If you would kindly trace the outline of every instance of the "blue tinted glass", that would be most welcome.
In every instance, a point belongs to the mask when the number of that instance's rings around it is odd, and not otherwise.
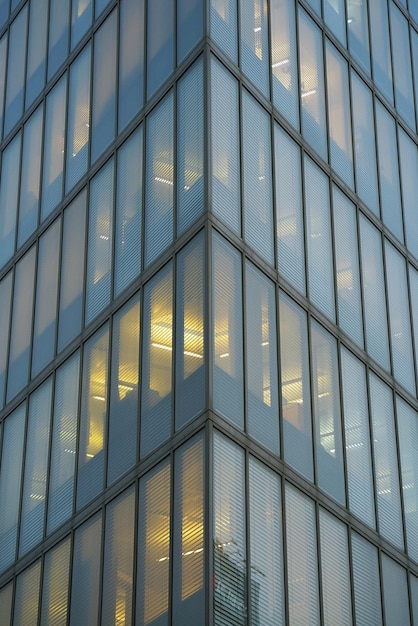
[[[177,62],[180,63],[187,54],[201,38],[203,34],[203,8],[205,4],[202,0],[177,0]]]
[[[120,4],[119,67],[119,94],[118,125],[119,129],[123,128],[139,110],[143,104],[144,42],[144,0],[123,0]]]
[[[169,75],[173,69],[174,63],[174,0],[153,0],[147,4],[147,95],[148,99],[158,88]]]

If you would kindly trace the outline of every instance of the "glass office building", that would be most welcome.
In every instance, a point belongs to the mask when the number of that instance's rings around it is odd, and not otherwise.
[[[0,626],[197,626],[418,625],[418,55],[418,2],[414,0],[0,0]]]

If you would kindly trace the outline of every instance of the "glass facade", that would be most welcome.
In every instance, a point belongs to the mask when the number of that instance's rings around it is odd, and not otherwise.
[[[0,626],[139,626],[418,625],[418,136],[418,9],[413,0],[0,0]]]

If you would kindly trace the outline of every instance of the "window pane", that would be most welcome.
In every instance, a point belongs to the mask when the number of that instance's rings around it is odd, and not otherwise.
[[[39,558],[37,562],[17,577],[16,584],[14,615],[13,624],[19,624],[19,626],[32,626],[37,623],[39,599],[39,588],[41,576],[41,561]]]
[[[377,136],[378,158],[378,168],[380,184],[381,210],[382,218],[384,222],[402,243],[403,241],[403,234],[400,191],[399,174],[399,163],[396,138],[396,130],[395,121],[383,106],[376,99],[376,120]]]
[[[151,281],[144,288],[144,300],[142,390],[141,433],[141,457],[146,455],[169,437],[171,433],[172,376],[173,326],[173,303],[172,268],[169,264]]]
[[[134,553],[133,549],[134,537],[135,507],[135,491],[131,489],[110,503],[106,510],[106,519],[104,557],[101,626],[121,624],[128,626],[132,625],[132,586]]]
[[[140,326],[139,309],[139,301],[136,297],[134,302],[130,302],[114,316],[113,327],[111,378],[108,447],[108,474],[107,479],[110,484],[136,463],[137,453],[138,395],[139,363],[139,330]]]
[[[320,623],[319,614],[319,592],[318,585],[315,511],[313,502],[287,483],[286,488],[286,538],[288,565],[288,580],[295,583],[288,585],[289,618],[291,624],[315,625]]]
[[[415,118],[414,97],[412,85],[411,51],[410,47],[408,22],[399,9],[391,1],[390,6],[390,21],[392,45],[393,69],[393,74],[395,90],[395,102],[397,110],[413,130],[415,130]]]
[[[3,408],[5,386],[8,348],[9,334],[10,330],[11,310],[12,282],[13,272],[9,272],[0,282],[0,408]]]
[[[274,265],[273,232],[272,191],[271,168],[271,138],[270,117],[265,110],[260,107],[247,91],[243,89],[242,100],[243,142],[243,199],[244,235],[246,240],[270,265]]]
[[[333,260],[330,215],[329,179],[314,163],[311,159],[305,156],[304,166],[305,176],[305,201],[307,233],[308,276],[310,297],[313,303],[331,320],[335,320],[335,306]]]
[[[70,620],[70,626],[90,626],[98,623],[99,603],[100,574],[102,521],[100,516],[96,515],[77,529],[74,536],[74,550],[73,559]]]
[[[136,619],[138,624],[157,626],[168,626],[168,622],[170,546],[170,467],[169,463],[162,463],[154,470],[141,479],[139,487],[139,503],[137,591]]]
[[[41,624],[52,626],[66,626],[67,622],[68,604],[68,594],[70,567],[70,556],[71,542],[69,537],[53,549],[47,552],[45,556],[43,574],[42,597]]]
[[[173,0],[154,0],[147,5],[147,40],[147,95],[148,100],[173,70],[174,64],[174,27],[175,21]],[[164,19],[160,18],[164,15]]]
[[[305,254],[302,195],[301,160],[300,148],[279,125],[275,123],[274,128],[275,154],[275,168],[276,172],[275,179],[277,231],[277,266],[281,274],[294,286],[301,292],[305,294]]]
[[[236,0],[211,0],[210,7],[210,34],[211,38],[233,61],[237,62],[237,13]]]
[[[304,137],[323,159],[327,161],[327,144],[326,117],[324,93],[324,70],[321,33],[304,11],[299,8],[299,50],[301,102],[302,108],[302,129]]]
[[[284,446],[284,459],[296,470],[312,481],[313,475],[312,426],[310,392],[308,350],[307,321],[306,313],[284,294],[280,293],[280,344],[282,407]]]
[[[405,258],[385,239],[385,252],[387,276],[387,290],[389,310],[393,372],[395,377],[413,396],[416,392],[416,384],[414,370],[410,316]]]
[[[350,588],[350,576],[348,546],[347,527],[333,516],[321,508],[319,514],[320,526],[322,587],[323,609],[323,624],[331,626],[340,625],[352,626],[352,618]]]
[[[277,354],[276,317],[275,289],[273,283],[269,280],[251,264],[246,262],[246,333],[247,415],[248,419],[247,426],[249,434],[263,445],[276,454],[280,454],[279,440]]]
[[[401,624],[408,626],[410,621],[406,570],[384,554],[382,554],[382,572],[383,592],[385,616],[385,622],[386,626],[397,626]]]
[[[324,19],[326,24],[344,46],[346,46],[346,27],[345,4],[345,0],[324,0]]]
[[[6,31],[4,35],[0,41],[0,136],[2,136],[3,114],[3,108],[5,95],[6,75],[7,48],[8,40],[8,31]],[[0,0],[0,23],[1,21],[2,2],[5,0]]]
[[[13,256],[15,248],[15,239],[17,215],[19,180],[18,174],[19,170],[21,146],[21,134],[20,132],[6,148],[3,153],[2,158],[0,185],[0,268]]]
[[[82,326],[83,308],[85,242],[86,218],[86,191],[84,190],[71,204],[64,212],[63,236],[61,260],[59,321],[58,336],[58,352],[64,348],[80,331]]]
[[[87,45],[71,66],[70,71],[68,114],[67,123],[66,170],[65,188],[67,193],[74,186],[87,170],[90,123],[90,67],[91,47]]]
[[[35,306],[32,361],[32,378],[52,360],[55,350],[55,344],[58,282],[59,256],[61,220],[57,219],[53,224],[39,240],[39,247],[37,271],[37,282]]]
[[[202,37],[203,33],[203,20],[204,4],[199,0],[177,0],[177,63],[179,64],[189,52]]]
[[[241,429],[244,427],[243,353],[242,300],[241,255],[218,235],[213,235],[212,261],[213,283],[213,320],[214,326],[213,335],[214,339],[213,354],[213,408]]]
[[[215,624],[228,624],[228,626],[240,626],[246,622],[245,617],[247,612],[246,603],[246,559],[244,487],[244,451],[224,437],[215,432],[214,437],[213,468],[213,503],[214,561],[213,584]]]
[[[338,322],[343,331],[347,333],[361,348],[364,344],[361,295],[356,210],[354,205],[337,187],[333,185],[333,209],[336,273],[338,308]]]
[[[77,351],[74,356],[66,362],[57,370],[55,384],[55,393],[51,449],[48,507],[47,512],[47,529],[48,535],[70,517],[73,509],[74,477],[77,443],[77,427],[79,392],[80,355]]]
[[[359,361],[346,349],[342,347],[341,358],[344,410],[346,455],[348,482],[349,507],[353,513],[365,523],[373,528],[375,528],[374,493],[371,462],[370,439],[370,428],[367,401],[366,374],[364,365]]]
[[[271,37],[271,57],[273,102],[275,106],[295,128],[299,129],[298,85],[297,46],[294,2],[290,3],[286,0],[270,0]]]
[[[212,207],[213,213],[229,226],[233,231],[239,234],[241,230],[240,201],[240,171],[239,148],[239,110],[238,83],[229,73],[226,69],[213,59],[211,63],[211,125],[212,133],[211,137],[212,173]]]
[[[117,36],[116,32],[117,22],[117,12],[113,11],[96,33],[94,38],[93,71],[92,116],[91,160],[92,164],[112,141],[115,135],[116,87],[116,48]],[[87,91],[87,82],[85,87]]]
[[[1,459],[0,486],[0,571],[4,570],[15,561],[16,544],[18,529],[20,496],[22,477],[22,466],[25,426],[25,409],[27,405],[23,404],[4,421],[3,438],[3,445]]]
[[[147,126],[146,195],[145,230],[145,264],[147,265],[157,257],[173,240],[173,189],[174,185],[173,122],[173,94],[171,91],[147,119]]]
[[[318,324],[312,321],[311,326],[311,359],[313,390],[313,405],[315,421],[315,432],[317,475],[318,486],[334,499],[344,505],[346,500],[345,495],[343,449],[341,427],[341,418],[339,388],[337,346],[336,340]]]
[[[69,0],[61,0],[58,2],[50,2],[49,29],[48,71],[48,81],[55,73],[64,61],[67,56],[69,33],[69,23],[70,17],[69,4]]]
[[[418,272],[412,265],[408,264],[409,274],[409,282],[411,303],[412,323],[412,327],[414,340],[415,354],[415,364],[418,368]]]
[[[143,103],[144,43],[144,0],[124,0],[120,2],[119,61],[119,93],[118,124],[119,131],[126,125],[139,110]]]
[[[398,427],[402,485],[403,498],[407,545],[407,553],[416,561],[418,561],[418,458],[416,452],[418,448],[418,414],[405,402],[397,397],[396,405],[397,411],[397,423]]]
[[[348,40],[350,53],[368,75],[370,75],[370,56],[369,45],[368,22],[367,0],[347,0],[347,13],[348,35]]]
[[[392,392],[378,377],[370,372],[370,392],[371,414],[373,428],[374,468],[377,493],[377,503],[379,527],[379,533],[403,551],[404,546],[403,535],[399,478]]]
[[[28,49],[26,75],[26,86],[25,103],[27,109],[42,89],[45,83],[46,63],[47,30],[48,22],[48,0],[37,0],[37,2],[32,1],[30,4],[30,12],[28,42]]]
[[[40,106],[29,119],[24,128],[22,166],[20,186],[19,214],[18,235],[18,247],[20,247],[34,231],[38,223],[38,215],[40,192],[41,158],[42,150],[43,114],[43,106]]]
[[[90,194],[87,271],[86,286],[86,325],[98,315],[109,302],[111,295],[111,272],[113,229],[113,210],[114,162],[112,158],[99,172],[92,181],[90,187]]]
[[[263,626],[276,626],[284,623],[284,604],[282,564],[283,560],[280,482],[280,477],[266,468],[252,457],[249,459],[249,490],[250,552],[251,564],[250,571],[251,607],[253,624],[258,617]]]
[[[103,489],[104,467],[104,441],[107,418],[108,386],[108,354],[109,334],[107,326],[101,329],[85,344],[83,364],[83,383],[79,439],[78,477],[77,484],[77,509],[81,508]]]
[[[26,48],[27,36],[27,21],[28,5],[26,4],[10,27],[9,36],[8,61],[4,129],[4,135],[6,136],[16,123],[23,113],[24,93],[25,75],[24,77],[25,67]]]
[[[72,0],[71,32],[71,49],[74,49],[77,44],[83,37],[91,25],[92,19],[92,0]]]
[[[353,572],[353,578],[354,596],[356,619],[356,626],[370,626],[371,623],[377,626],[382,624],[381,604],[379,578],[379,569],[377,549],[370,543],[357,534],[353,532],[351,536],[351,541]]]
[[[22,503],[22,510],[20,524],[19,556],[21,556],[42,540],[44,532],[44,525],[49,439],[51,410],[52,382],[51,376],[40,388],[30,396],[27,427],[27,436]]]
[[[13,581],[7,585],[0,590],[0,623],[6,626],[10,626],[11,622],[12,611],[13,589]]]
[[[123,145],[118,152],[117,161],[117,182],[116,205],[115,238],[115,295],[117,295],[139,275],[141,268],[142,238],[142,212],[143,138],[142,125]]]
[[[194,626],[205,622],[204,562],[204,442],[202,436],[197,440],[193,439],[191,443],[181,447],[176,453],[175,464],[174,536],[173,540],[174,558],[174,570],[176,574],[173,581],[173,624],[180,624],[184,626]]]
[[[204,210],[204,181],[203,174],[204,152],[204,97],[203,74],[203,60],[201,56],[200,58],[179,82],[177,96],[177,133],[178,137],[177,150],[178,167],[177,176],[177,228],[180,235]]]
[[[42,220],[49,215],[62,198],[63,165],[64,155],[64,140],[65,118],[66,94],[66,74],[49,94],[46,100],[45,131],[44,136],[44,147],[42,171],[42,189],[41,216]]]
[[[177,319],[176,338],[177,342],[176,363],[176,385],[175,428],[179,429],[204,409],[206,405],[206,376],[204,342],[204,313],[206,284],[205,279],[206,252],[202,233],[180,252],[177,258],[177,300],[176,305]]]
[[[328,101],[328,117],[330,141],[330,156],[331,166],[342,179],[346,182],[349,187],[354,188],[353,167],[353,160],[350,107],[348,80],[348,68],[345,60],[327,40],[326,45],[326,66]]]
[[[372,51],[373,79],[377,86],[391,103],[393,103],[392,71],[390,55],[389,29],[388,18],[387,0],[372,0],[369,3]]]
[[[363,300],[366,329],[367,352],[387,370],[390,369],[388,337],[388,324],[386,312],[385,292],[383,272],[383,260],[381,244],[381,235],[369,221],[361,216],[360,223],[361,252],[363,287]]]
[[[263,0],[240,0],[241,65],[242,70],[248,77],[262,92],[265,96],[269,96],[269,76],[268,53],[267,8],[267,3]]]
[[[418,196],[418,180],[415,174],[418,169],[418,151],[416,145],[400,127],[399,130],[399,160],[402,189],[403,212],[406,244],[409,250],[418,258],[418,222],[416,218],[416,199]]]
[[[7,395],[7,401],[13,398],[16,393],[28,382],[31,337],[35,260],[35,247],[34,245],[16,265],[12,315],[12,322],[10,346]]]
[[[354,135],[355,163],[356,185],[358,194],[361,199],[375,214],[379,216],[378,190],[377,183],[376,156],[376,144],[374,132],[374,122],[372,96],[370,91],[357,75],[352,71],[351,76],[352,104]]]

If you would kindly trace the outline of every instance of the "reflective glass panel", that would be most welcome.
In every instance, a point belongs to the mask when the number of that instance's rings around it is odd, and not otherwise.
[[[395,104],[398,112],[406,121],[411,128],[415,131],[415,116],[414,97],[412,79],[411,54],[409,36],[409,31],[408,22],[399,9],[391,2],[389,7],[390,9],[390,22],[392,45],[393,71],[395,94]]]
[[[172,242],[173,236],[174,164],[173,98],[172,90],[165,98],[153,111],[147,119],[147,127],[146,144],[147,148],[146,169],[145,252],[145,264],[148,265],[152,261]]]
[[[69,96],[67,121],[66,172],[65,188],[67,192],[74,186],[87,170],[90,128],[90,68],[91,48],[89,43],[70,67],[69,82]]]
[[[58,2],[50,2],[49,27],[48,54],[48,72],[47,79],[49,80],[55,73],[64,61],[67,55],[69,34],[70,10],[70,0],[61,0]]]
[[[64,139],[66,100],[66,73],[61,80],[57,83],[46,99],[46,106],[44,140],[44,146],[42,170],[42,187],[41,216],[43,220],[48,216],[62,198],[62,194],[64,151]]]
[[[5,106],[4,135],[7,135],[21,116],[23,111],[25,78],[25,64],[27,37],[27,23],[28,5],[27,3],[12,24],[9,33],[8,61]]]
[[[70,572],[70,558],[71,540],[68,538],[46,553],[44,563],[42,593],[41,623],[50,626],[67,626],[69,576]]]
[[[418,180],[416,173],[418,170],[418,151],[416,145],[399,126],[399,156],[400,174],[402,190],[403,212],[404,221],[405,239],[408,248],[418,259],[418,222],[416,218],[416,199],[418,196]]]
[[[108,354],[109,334],[107,326],[101,329],[85,344],[83,364],[83,381],[79,438],[79,447],[77,490],[77,509],[81,508],[103,489],[104,475],[104,442],[107,419],[108,393]]]
[[[138,297],[131,301],[114,316],[113,329],[111,375],[108,448],[107,465],[108,469],[107,480],[111,483],[136,463],[137,449],[138,401],[139,355],[139,334],[140,322]]]
[[[317,469],[317,482],[319,487],[332,497],[344,505],[345,501],[344,468],[339,387],[337,345],[336,340],[316,322],[311,323],[311,360],[313,391],[313,406],[315,422],[316,461]]]
[[[12,284],[13,272],[9,272],[0,282],[0,408],[3,407],[7,362],[8,344],[10,329],[11,308]]]
[[[19,554],[21,556],[38,543],[43,538],[47,481],[47,473],[52,391],[52,381],[51,377],[30,396],[27,425],[27,437],[23,488],[21,508]]]
[[[282,405],[284,447],[284,458],[291,466],[310,480],[313,480],[312,422],[311,412],[308,349],[307,322],[306,313],[284,294],[280,292],[280,344]]]
[[[204,3],[200,0],[177,0],[177,63],[181,62],[187,54],[201,38],[203,34],[203,25]]]
[[[212,194],[212,211],[236,233],[241,234],[240,185],[239,134],[239,105],[238,86],[237,82],[224,67],[212,58],[211,69],[211,114]]]
[[[210,5],[210,34],[211,38],[233,61],[237,62],[237,13],[236,0],[211,0]]]
[[[173,339],[173,274],[171,264],[161,271],[145,286],[144,295],[142,386],[141,431],[141,456],[146,455],[170,436],[171,430]]]
[[[0,185],[0,268],[10,259],[14,252],[15,248],[15,243],[18,201],[19,178],[18,174],[19,170],[21,146],[21,133],[19,133],[7,147],[4,151],[2,157]]]
[[[270,265],[274,265],[272,193],[271,164],[271,131],[270,116],[258,104],[247,91],[243,89],[242,98],[242,125],[243,143],[242,147],[243,159],[243,207],[244,235],[245,239]]]
[[[90,187],[90,200],[89,213],[86,284],[86,303],[85,320],[87,325],[109,303],[111,296],[111,269],[113,236],[114,174],[114,162],[112,158],[99,172],[92,181]]]
[[[281,274],[302,293],[306,292],[305,281],[305,250],[302,193],[301,156],[299,147],[277,123],[274,127],[275,157],[275,180],[277,255],[277,266]]]
[[[174,27],[175,23],[174,4],[173,0],[153,0],[147,4],[147,36],[146,40],[147,44],[147,96],[149,99],[157,89],[172,72],[174,65]]]
[[[176,366],[175,426],[176,430],[180,428],[204,409],[206,405],[206,375],[204,341],[205,271],[205,249],[202,233],[181,251],[177,258],[177,295],[176,310],[177,314],[176,337],[177,341]]]
[[[45,84],[46,62],[47,29],[48,25],[48,0],[31,0],[30,5],[27,61],[26,74],[26,86],[25,101],[26,109],[33,102]]]
[[[348,44],[350,53],[368,75],[370,75],[370,57],[369,42],[368,19],[367,0],[346,0],[347,8]]]
[[[373,624],[377,626],[381,626],[382,622],[381,593],[380,595],[379,572],[378,553],[376,548],[370,543],[356,533],[352,532],[351,539],[352,562],[353,574],[354,602],[357,626],[369,626]]]
[[[72,0],[71,30],[71,49],[73,49],[82,38],[91,25],[92,19],[92,7],[93,3],[92,0]]]
[[[326,24],[345,47],[346,45],[346,25],[345,4],[345,0],[323,0],[324,20]]]
[[[372,58],[373,78],[375,83],[389,101],[393,104],[392,68],[390,54],[388,11],[387,0],[373,0],[369,2],[371,37]]]
[[[19,626],[32,626],[37,623],[39,600],[39,587],[41,579],[41,559],[38,559],[32,566],[25,570],[17,577],[16,584],[13,624],[19,624]]]
[[[41,161],[42,147],[43,115],[43,108],[41,105],[24,125],[22,167],[20,185],[18,236],[17,244],[19,248],[33,232],[36,228],[38,221],[38,214],[40,194]]]
[[[382,575],[384,608],[385,612],[385,622],[386,626],[397,626],[401,624],[408,626],[410,625],[409,605],[408,599],[407,576],[404,568],[384,554],[382,554]]]
[[[275,290],[273,283],[254,267],[251,263],[247,262],[245,291],[246,297],[246,370],[247,382],[246,386],[247,398],[247,430],[254,438],[270,450],[278,455],[280,451],[279,442],[277,351]]]
[[[122,0],[120,4],[119,45],[119,92],[118,125],[119,130],[123,128],[139,110],[143,104],[144,42],[144,0]]]
[[[170,563],[170,465],[164,462],[141,479],[139,487],[139,507],[137,585],[136,619],[138,624],[146,626],[168,626],[169,581]]]
[[[214,340],[213,351],[213,408],[241,429],[244,425],[243,354],[242,319],[242,300],[241,257],[237,250],[228,245],[220,236],[214,234],[212,251],[213,293],[213,336]]]
[[[269,95],[268,29],[267,20],[267,2],[264,0],[240,0],[240,25],[241,45],[240,49],[241,55],[241,66],[243,71],[247,76],[262,92],[265,96]]]

